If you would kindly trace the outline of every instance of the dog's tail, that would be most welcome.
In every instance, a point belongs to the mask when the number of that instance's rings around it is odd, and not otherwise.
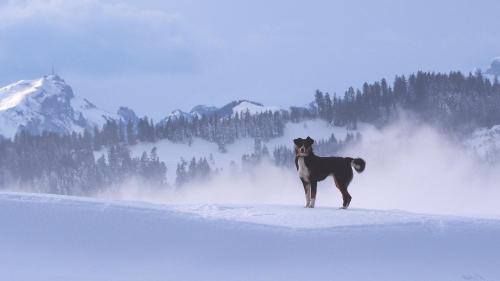
[[[355,158],[351,160],[351,165],[356,171],[356,172],[360,173],[364,171],[365,170],[366,162],[361,158]]]

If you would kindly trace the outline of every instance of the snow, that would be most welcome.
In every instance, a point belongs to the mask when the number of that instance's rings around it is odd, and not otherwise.
[[[0,193],[0,265],[0,280],[209,280],[440,280],[500,280],[500,220],[414,214],[395,210],[378,211],[362,209],[342,210],[331,208],[306,209],[301,206],[253,205],[157,205],[135,202],[123,202],[60,196],[13,193]]]
[[[435,220],[439,221],[441,217],[429,215],[414,214],[396,210],[387,211],[383,210],[351,209],[342,210],[331,207],[320,207],[313,210],[303,208],[299,205],[295,206],[265,205],[243,205],[231,204],[229,205],[201,204],[195,205],[183,205],[174,207],[175,210],[193,214],[212,220],[220,220],[245,222],[263,225],[275,226],[298,229],[325,229],[338,227],[359,226],[377,226],[397,224],[424,224]],[[451,222],[454,218],[448,217]]]
[[[7,86],[0,88],[0,111],[7,110],[19,106],[27,106],[27,104],[21,104],[24,103],[29,103],[34,101],[25,101],[32,96],[36,96],[43,92],[45,98],[46,97],[56,95],[63,91],[66,84],[58,76],[50,75],[34,80],[22,80]],[[39,105],[36,102],[35,105]]]
[[[76,110],[75,115],[82,114],[82,117],[94,126],[102,127],[108,120],[120,120],[120,116],[118,115],[96,107],[91,103],[85,99],[75,96],[71,101],[71,106]]]
[[[31,81],[26,81],[22,80],[18,82],[8,86],[0,88],[0,111],[6,110],[16,106],[24,99],[29,95],[36,91],[42,84],[42,79],[39,79]]]
[[[232,109],[234,114],[238,113],[239,114],[243,114],[247,112],[247,111],[252,115],[269,111],[273,112],[280,111],[279,107],[258,105],[247,101],[243,101],[237,105]]]
[[[176,120],[182,118],[186,118],[184,119],[189,120],[195,116],[189,113],[185,112],[184,112],[181,110],[178,109],[173,111],[164,119],[165,121],[170,120]]]

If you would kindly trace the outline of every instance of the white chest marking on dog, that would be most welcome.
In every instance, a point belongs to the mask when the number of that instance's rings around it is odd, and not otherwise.
[[[299,157],[298,160],[298,169],[299,177],[303,179],[304,181],[309,182],[310,171],[309,170],[306,165],[303,157]]]

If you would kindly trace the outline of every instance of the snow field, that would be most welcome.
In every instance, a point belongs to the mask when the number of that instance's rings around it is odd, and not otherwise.
[[[48,195],[12,193],[0,193],[0,250],[0,280],[247,280],[301,280],[313,278],[320,280],[498,280],[500,276],[500,221],[470,218],[413,214],[394,210],[382,211],[355,209],[345,211],[333,208],[305,209],[301,206],[237,205],[157,205],[134,202],[123,202]]]

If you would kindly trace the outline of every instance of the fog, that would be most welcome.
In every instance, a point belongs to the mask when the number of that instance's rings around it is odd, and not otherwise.
[[[500,216],[498,205],[500,197],[500,167],[480,160],[441,133],[430,126],[404,119],[380,130],[369,126],[360,129],[363,137],[362,141],[342,151],[340,156],[363,157],[367,163],[366,170],[360,174],[356,173],[349,187],[349,191],[353,197],[350,208],[389,209],[397,209],[416,212],[457,215],[480,216]],[[268,161],[254,168],[236,171],[224,171],[206,182],[194,182],[180,188],[167,190],[149,189],[143,185],[133,182],[100,196],[108,198],[145,201],[157,203],[180,204],[272,204],[305,205],[303,188],[294,169],[278,168]],[[341,195],[335,187],[332,177],[319,183],[316,206],[320,208],[336,208],[342,205]]]
[[[346,150],[345,155],[359,155],[367,161],[367,168],[364,173],[355,177],[350,189],[353,196],[353,207],[367,208],[398,209],[420,212],[465,215],[500,215],[498,204],[500,196],[500,166],[482,161],[458,144],[452,141],[432,127],[407,120],[402,120],[382,130],[369,129],[363,132],[364,139],[361,143]]]

